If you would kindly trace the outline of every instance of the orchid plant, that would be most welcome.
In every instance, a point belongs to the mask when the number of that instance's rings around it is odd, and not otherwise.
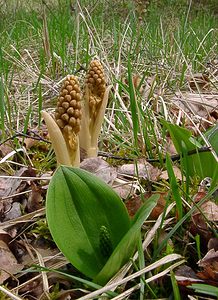
[[[64,81],[59,95],[55,115],[55,119],[45,111],[41,112],[46,123],[51,141],[55,152],[58,164],[80,167],[80,150],[85,153],[85,157],[96,157],[98,150],[98,139],[104,118],[106,107],[108,102],[108,98],[111,86],[106,87],[105,77],[102,65],[99,61],[95,60],[91,62],[86,78],[84,96],[83,98],[78,80],[74,75],[68,75]]]

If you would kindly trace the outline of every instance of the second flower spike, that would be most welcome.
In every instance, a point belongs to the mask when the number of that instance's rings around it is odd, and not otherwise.
[[[86,157],[93,157],[97,156],[98,146],[98,139],[103,121],[108,99],[109,92],[112,86],[106,87],[105,77],[103,68],[101,64],[98,60],[93,60],[90,64],[90,66],[86,77],[84,89],[85,91],[83,99],[84,100],[82,108],[83,113],[82,124],[80,135],[80,146]]]

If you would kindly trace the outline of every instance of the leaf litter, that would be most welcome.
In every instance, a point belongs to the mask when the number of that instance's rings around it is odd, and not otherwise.
[[[43,204],[47,187],[47,181],[42,187],[43,176],[36,181],[30,179],[37,177],[37,172],[31,168],[22,167],[9,178],[3,175],[0,179],[1,197],[1,225],[7,224],[6,231],[14,230],[14,237],[15,241],[11,244],[0,236],[0,266],[2,270],[0,279],[2,284],[14,285],[13,280],[14,276],[18,278],[19,282],[18,286],[11,290],[20,295],[27,295],[24,297],[34,297],[38,299],[46,295],[49,287],[45,288],[45,279],[40,275],[34,275],[34,273],[23,273],[22,271],[27,269],[33,264],[40,264],[40,260],[46,267],[53,268],[59,267],[65,270],[68,265],[66,261],[56,248],[52,249],[51,244],[45,237],[45,230],[37,224],[37,212],[43,208]],[[112,166],[102,158],[98,157],[93,159],[86,159],[81,163],[81,167],[93,173],[114,187],[114,188],[124,200],[131,217],[134,215],[142,204],[150,196],[155,192],[152,190],[142,192],[140,182],[145,181],[150,182],[151,186],[159,181],[167,181],[168,177],[167,173],[144,160],[138,160],[137,164],[133,163],[123,164],[120,166]],[[177,269],[176,276],[179,286],[187,287],[189,285],[196,282],[204,282],[215,285],[217,281],[217,265],[216,267],[217,254],[212,248],[200,262],[196,264],[195,271],[188,267],[180,257],[180,263],[171,266]],[[212,201],[207,201],[201,205],[201,212],[195,212],[192,216],[192,220],[190,224],[190,232],[195,235],[199,234],[206,245],[212,243],[213,235],[207,222],[217,222],[217,205]],[[61,285],[63,290],[58,293],[58,299],[65,299],[70,296],[73,299],[88,299],[89,292],[83,289],[76,288],[75,290],[71,290],[71,286],[68,280],[50,271],[46,278],[48,285],[55,287],[57,282]],[[168,191],[164,192],[158,192],[161,196],[156,207],[154,208],[150,217],[151,220],[156,220],[165,212]],[[158,281],[169,273],[170,269],[167,268],[156,276],[151,277],[149,281],[152,280]],[[180,168],[174,165],[174,173],[180,183],[182,179]],[[28,223],[28,215],[32,213],[33,218],[29,221],[30,228],[36,225],[39,229],[30,231],[25,227]],[[158,244],[164,240],[167,234],[163,230],[159,232]],[[206,193],[204,190],[203,194],[195,197],[195,202],[199,202]],[[183,269],[182,276],[177,274],[182,267],[178,264],[182,264],[189,269]],[[106,288],[95,293],[91,293],[90,296],[101,293],[107,290]],[[130,294],[135,290],[131,289],[124,292],[124,295]],[[33,143],[33,145],[27,143],[29,150],[37,144]],[[27,219],[19,222],[25,214]],[[16,244],[17,250],[12,247],[13,243]],[[117,281],[114,286],[118,286],[121,283]],[[148,244],[145,251],[150,251]],[[134,276],[123,279],[136,278]],[[21,180],[26,177],[28,180]],[[171,248],[175,248],[175,245],[171,246]],[[120,281],[123,285],[125,281]],[[109,285],[109,290],[113,287]],[[11,236],[8,240],[12,240]],[[36,255],[36,252],[41,254]]]
[[[18,276],[20,283],[14,290],[20,294],[38,298],[43,297],[47,291],[44,285],[44,280],[42,276],[29,273],[22,274],[22,270],[28,269],[33,264],[40,264],[40,261],[44,263],[46,267],[52,267],[58,266],[65,269],[68,265],[66,261],[56,248],[52,249],[51,244],[51,240],[46,240],[43,225],[38,225],[37,211],[40,219],[44,215],[43,206],[48,181],[42,178],[50,177],[51,173],[43,174],[38,178],[37,171],[33,168],[22,167],[10,177],[2,175],[0,179],[1,195],[1,204],[2,228],[5,223],[8,236],[10,231],[14,232],[15,245],[17,242],[18,255],[17,251],[1,238],[1,242],[0,249],[2,256],[0,263],[2,270],[1,283],[10,283],[12,277]],[[134,215],[146,199],[156,192],[152,189],[152,185],[162,181],[168,181],[168,174],[159,168],[155,167],[144,159],[138,159],[137,164],[133,163],[123,164],[119,166],[111,166],[103,157],[84,159],[81,164],[82,168],[98,176],[113,187],[124,200],[130,216]],[[206,245],[212,245],[216,244],[208,222],[217,222],[217,205],[212,199],[203,203],[200,208],[201,210],[194,213],[190,223],[190,232],[195,235],[199,234]],[[180,286],[187,286],[194,282],[208,282],[215,285],[216,279],[216,264],[212,263],[216,259],[216,255],[211,255],[204,265],[204,260],[196,264],[196,272],[186,265],[187,269],[183,269],[182,276],[177,274],[182,267],[178,268],[179,264],[175,264],[175,269],[177,266],[176,277]],[[65,299],[65,297],[85,297],[89,292],[83,289],[76,289],[71,291],[69,281],[52,272],[46,276],[49,286],[55,286],[57,280],[61,284],[64,290],[59,293],[59,299]],[[168,196],[168,191],[164,192],[157,191],[161,196],[156,207],[153,210],[150,217],[151,221],[158,220],[165,210]],[[207,194],[206,190],[200,190],[193,199],[196,204]],[[173,169],[178,182],[182,181],[181,171],[178,166],[174,166]],[[167,235],[165,231],[159,232],[158,243],[161,243]],[[32,230],[32,232],[25,228],[29,221],[30,226],[38,226],[37,230]],[[141,182],[148,182],[147,191],[141,186]],[[160,278],[170,272],[167,268],[165,272],[160,272]],[[197,267],[201,267],[202,271],[197,271]],[[30,148],[36,146],[35,142]],[[149,247],[144,249],[149,252]],[[154,276],[154,281],[159,278]],[[23,238],[20,240],[20,233]],[[180,264],[185,264],[182,260]],[[130,289],[130,294],[134,291]],[[171,244],[172,248],[176,247]],[[157,226],[156,230],[160,230]],[[9,240],[13,240],[11,236]],[[36,255],[36,252],[41,254]],[[175,150],[171,153],[174,154]]]

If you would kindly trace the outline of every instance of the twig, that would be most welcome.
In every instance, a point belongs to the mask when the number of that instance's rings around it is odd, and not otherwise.
[[[45,139],[36,133],[32,132],[31,133],[35,135],[33,136],[29,134],[26,134],[21,132],[17,132],[17,133],[6,139],[0,143],[0,146],[11,140],[13,140],[18,137],[25,137],[40,141],[41,141],[51,144],[51,142]]]
[[[99,150],[98,155],[101,156],[116,159],[128,161],[134,161],[136,158],[123,157],[114,155],[106,152],[100,151]],[[196,149],[191,150],[187,152],[187,155],[190,156],[198,153],[205,152],[209,152],[211,151],[211,147],[203,146],[203,147]],[[182,156],[182,154],[176,154],[170,156],[171,160],[174,161],[180,160],[180,159]],[[150,163],[160,163],[161,161],[162,160],[158,159],[146,158],[146,161]],[[164,157],[162,161],[164,162],[166,162],[166,157]]]

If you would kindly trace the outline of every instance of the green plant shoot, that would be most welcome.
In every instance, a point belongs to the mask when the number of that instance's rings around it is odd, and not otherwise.
[[[141,226],[156,204],[157,199],[156,195],[150,198],[140,209],[133,220],[131,221],[125,206],[122,201],[112,188],[94,175],[86,171],[76,168],[60,166],[53,176],[49,186],[46,202],[46,212],[49,228],[56,244],[73,266],[97,283],[104,284],[126,263],[133,254],[137,245]]]

